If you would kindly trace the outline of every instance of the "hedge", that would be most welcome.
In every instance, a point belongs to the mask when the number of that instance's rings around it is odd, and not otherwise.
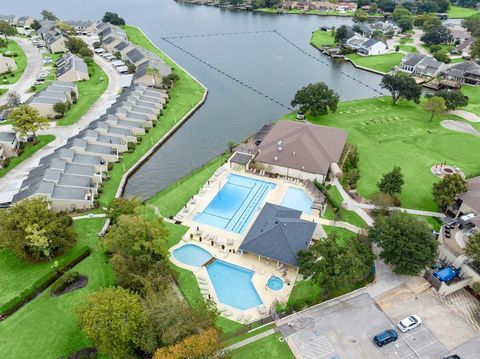
[[[79,249],[78,255],[71,260],[63,263],[59,263],[58,267],[45,274],[45,275],[36,280],[30,287],[24,290],[18,295],[0,307],[0,321],[5,319],[8,316],[12,314],[26,304],[51,285],[68,270],[76,265],[91,254],[91,250],[87,245]]]
[[[325,195],[330,205],[337,210],[341,209],[342,207],[342,203],[339,203],[331,194],[324,185],[316,180],[315,179],[314,183],[317,188]]]

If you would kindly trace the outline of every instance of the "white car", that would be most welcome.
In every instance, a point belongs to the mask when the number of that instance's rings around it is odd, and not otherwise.
[[[417,327],[422,324],[422,323],[421,319],[417,316],[415,315],[411,315],[401,320],[397,323],[397,327],[398,327],[400,331],[404,333]]]

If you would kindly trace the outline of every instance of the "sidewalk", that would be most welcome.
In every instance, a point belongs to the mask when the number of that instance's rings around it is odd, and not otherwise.
[[[270,329],[257,335],[251,337],[244,340],[231,345],[224,349],[227,351],[230,351],[244,346],[257,341],[275,333],[275,329]]]

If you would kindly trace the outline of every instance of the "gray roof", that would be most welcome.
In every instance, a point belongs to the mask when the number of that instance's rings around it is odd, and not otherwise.
[[[374,38],[371,38],[369,39],[365,42],[362,45],[362,47],[368,48],[374,45],[379,42],[383,42]]]
[[[72,20],[67,20],[69,21],[64,21],[68,24],[74,27],[81,28],[88,27],[94,24],[92,21]]]
[[[72,69],[76,71],[88,74],[88,68],[86,63],[79,57],[72,54],[68,52],[57,61],[57,76],[59,77]]]
[[[133,48],[133,49],[126,53],[126,57],[130,62],[135,63],[139,61],[146,56],[137,48]]]
[[[426,55],[413,53],[409,53],[402,59],[402,63],[406,66],[411,66],[413,67],[417,65]]]
[[[239,248],[244,251],[297,267],[298,267],[297,254],[300,250],[308,249],[317,224],[300,219],[302,212],[270,203],[266,203]]]
[[[61,186],[54,186],[51,197],[57,199],[65,199],[69,200],[72,199],[81,200],[85,200],[86,190],[82,188],[76,188]]]
[[[117,44],[114,48],[119,51],[123,50],[124,49],[129,46],[129,43],[124,41],[121,41],[121,42]]]
[[[468,180],[468,191],[458,196],[461,200],[471,208],[480,214],[480,176],[478,176]]]
[[[103,43],[109,45],[107,44],[113,43],[111,42],[118,40],[113,36],[108,36],[107,38],[103,39]]]
[[[244,165],[246,164],[252,159],[253,155],[242,153],[236,152],[230,160],[230,162]]]

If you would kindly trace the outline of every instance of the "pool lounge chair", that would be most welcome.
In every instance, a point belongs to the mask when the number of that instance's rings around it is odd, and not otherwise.
[[[247,313],[243,319],[243,322],[246,323],[248,323],[250,321],[251,317],[252,316],[248,314]]]
[[[223,313],[229,310],[224,306],[220,305],[217,307],[219,313]]]
[[[260,304],[257,308],[258,312],[261,314],[267,314],[268,312],[268,310],[266,306],[262,304],[261,306]]]
[[[224,315],[222,316],[229,317],[230,317],[234,314],[230,311],[228,310],[222,313]]]
[[[201,275],[197,275],[197,278],[201,280],[207,280],[207,278]]]
[[[238,321],[242,321],[244,319],[245,315],[245,314],[246,313],[242,312],[238,315],[237,320]]]

